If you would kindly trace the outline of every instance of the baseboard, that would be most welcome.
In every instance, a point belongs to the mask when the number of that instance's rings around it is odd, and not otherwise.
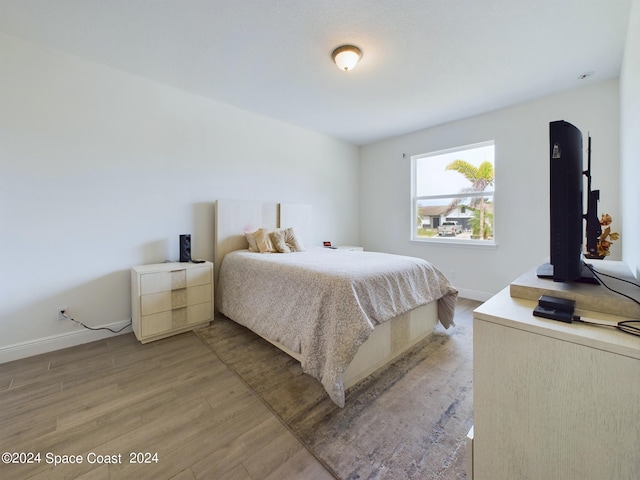
[[[0,347],[0,364],[36,355],[95,341],[114,336],[129,333],[132,331],[130,326],[116,334],[103,330],[96,331],[80,328],[76,331],[38,339],[18,344]],[[491,298],[494,294],[464,289],[458,289],[459,293],[459,297],[479,301],[486,301]],[[117,331],[129,324],[130,320],[126,320],[104,326]]]
[[[458,295],[459,297],[483,302],[488,300],[495,295],[494,294],[483,292],[465,289],[460,289],[455,287],[459,291]]]
[[[129,320],[102,326],[117,331],[126,326],[121,332],[115,334],[107,330],[90,330],[80,327],[75,331],[29,341],[23,343],[0,347],[0,364],[32,356],[99,340],[132,332]]]

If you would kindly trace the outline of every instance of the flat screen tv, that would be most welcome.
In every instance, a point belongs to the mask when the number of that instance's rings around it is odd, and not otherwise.
[[[585,217],[583,209],[583,187],[585,171],[583,169],[583,144],[581,130],[566,121],[555,121],[550,123],[549,138],[550,182],[550,264],[545,264],[538,269],[538,277],[550,278],[558,282],[575,282],[598,283],[589,269],[584,265],[583,256],[584,221]]]

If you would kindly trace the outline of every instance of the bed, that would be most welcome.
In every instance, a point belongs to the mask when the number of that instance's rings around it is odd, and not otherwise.
[[[215,220],[216,309],[222,314],[253,331],[299,361],[304,372],[318,379],[337,406],[344,406],[345,389],[356,383],[430,334],[438,320],[446,328],[452,325],[457,292],[444,275],[426,261],[416,258],[382,253],[332,249],[303,244],[310,232],[311,207],[307,205],[228,200],[217,200]],[[254,245],[250,245],[245,234],[259,230],[295,233],[291,245],[292,253],[259,253]]]

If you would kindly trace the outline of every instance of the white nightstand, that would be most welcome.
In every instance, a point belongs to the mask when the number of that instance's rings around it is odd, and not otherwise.
[[[194,329],[195,327],[208,324],[213,318],[213,266],[212,262],[196,263],[166,263],[137,266],[131,269],[132,306],[132,328],[138,340],[145,343]]]
[[[345,245],[343,246],[336,246],[333,248],[337,249],[353,251],[364,251],[363,247],[357,246],[353,246]]]

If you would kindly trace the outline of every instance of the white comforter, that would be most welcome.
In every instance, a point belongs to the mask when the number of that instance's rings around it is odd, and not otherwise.
[[[439,320],[446,329],[452,324],[457,292],[443,274],[426,261],[418,258],[371,252],[357,252],[316,247],[303,252],[263,254],[240,250],[226,255],[220,268],[216,305],[221,313],[266,338],[278,341],[286,347],[302,356],[302,370],[320,380],[332,400],[339,406],[344,406],[344,391],[342,376],[360,346],[368,337],[376,325],[437,299]]]

